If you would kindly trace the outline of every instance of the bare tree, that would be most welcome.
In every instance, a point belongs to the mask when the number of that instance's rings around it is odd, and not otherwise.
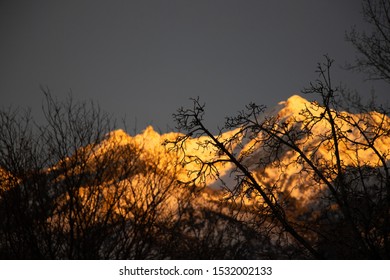
[[[319,79],[303,92],[318,94],[322,100],[321,106],[315,108],[322,113],[315,115],[307,109],[303,113],[308,125],[311,129],[321,122],[326,122],[330,130],[320,135],[323,140],[323,145],[327,145],[331,157],[327,160],[323,160],[319,166],[325,176],[321,180],[326,184],[331,195],[331,201],[337,204],[339,210],[342,214],[342,218],[337,222],[340,226],[340,220],[344,224],[343,229],[345,235],[343,239],[344,244],[339,244],[342,249],[348,257],[372,258],[389,258],[388,238],[390,233],[388,225],[389,205],[389,183],[388,158],[389,152],[387,145],[390,130],[390,120],[388,116],[389,111],[372,103],[368,105],[363,105],[358,97],[352,98],[344,92],[342,88],[333,86],[331,76],[331,68],[333,61],[326,56],[326,63],[318,65]],[[328,238],[335,241],[336,237],[331,237],[331,233]],[[330,174],[323,170],[331,170]],[[341,106],[345,101],[347,106]],[[369,160],[366,155],[370,155]]]
[[[114,131],[115,122],[93,103],[77,102],[70,96],[64,101],[57,100],[46,89],[43,107],[46,124],[35,123],[29,111],[11,109],[0,112],[0,258],[24,259],[99,259],[232,258],[250,258],[256,255],[263,256],[269,241],[254,234],[256,226],[245,222],[245,217],[252,215],[250,206],[244,212],[241,205],[232,208],[230,202],[220,200],[220,194],[196,188],[189,188],[180,181],[179,173],[183,171],[176,154],[168,153],[161,147],[150,148],[147,138],[131,137],[122,131]]]
[[[261,123],[257,123],[258,117],[263,112],[264,108],[252,104],[248,106],[249,112],[242,112],[239,116],[227,120],[226,128],[238,128],[238,131],[232,136],[222,141],[219,139],[223,139],[222,133],[216,137],[203,125],[204,108],[204,104],[200,104],[199,99],[193,99],[193,108],[186,109],[180,108],[174,116],[178,124],[178,129],[186,131],[186,135],[178,137],[175,141],[166,145],[173,144],[172,149],[176,149],[183,154],[182,163],[186,165],[194,163],[198,164],[199,170],[191,170],[197,174],[193,182],[199,179],[204,182],[205,178],[209,176],[219,177],[219,173],[216,164],[223,162],[232,162],[239,172],[236,178],[237,183],[234,189],[235,192],[254,190],[259,194],[264,202],[266,207],[263,211],[262,215],[268,212],[271,220],[273,219],[279,223],[285,232],[289,233],[294,239],[316,258],[323,258],[320,254],[296,229],[289,220],[274,194],[270,188],[261,184],[250,170],[244,163],[243,158],[239,158],[230,148],[234,142],[240,141],[249,133],[253,135],[258,135],[261,131],[265,131],[267,135],[283,141],[281,136],[277,135],[277,133],[266,128],[270,120],[266,120]],[[206,149],[210,146],[215,147],[217,157],[207,160],[198,157],[187,153],[185,148],[187,140],[191,137],[202,138],[200,137],[207,136],[203,141],[199,141],[199,149]]]
[[[372,30],[367,33],[357,31],[355,27],[347,34],[347,41],[351,42],[358,52],[355,63],[349,66],[350,69],[354,69],[368,74],[369,79],[375,79],[384,80],[390,83],[390,1],[386,0],[364,0],[362,5],[364,21],[368,23]]]
[[[172,221],[175,210],[168,207],[176,199],[180,199],[174,161],[168,168],[164,162],[162,155],[151,154],[124,133],[114,134],[115,122],[93,103],[75,102],[71,96],[64,101],[55,100],[49,92],[45,90],[45,102],[43,108],[46,124],[36,124],[28,111],[16,110],[0,111],[0,118],[0,253],[0,258],[55,259],[136,258],[154,258],[165,257],[158,253],[158,247],[167,234],[169,225]]]
[[[41,186],[39,178],[41,178],[40,168],[44,166],[44,156],[41,157],[40,139],[34,139],[34,135],[32,118],[29,111],[7,109],[9,110],[0,112],[0,161],[1,183],[0,191],[1,235],[1,257],[19,258],[24,256],[28,258],[31,256],[42,257],[38,245],[42,240],[37,238],[35,234],[36,229],[33,222],[38,219],[37,225],[41,226],[44,222],[38,217],[44,217],[46,214],[47,196],[40,194]],[[26,193],[27,183],[31,177],[38,178],[32,190]],[[36,197],[40,204],[34,211],[29,211],[29,202]]]
[[[388,258],[388,240],[389,236],[388,223],[389,208],[388,175],[386,142],[389,135],[390,122],[385,111],[379,112],[368,112],[365,106],[354,106],[360,110],[361,115],[353,115],[345,111],[339,111],[341,89],[332,84],[331,72],[332,60],[326,56],[325,62],[318,65],[319,78],[303,92],[317,94],[322,102],[303,103],[300,114],[289,116],[274,114],[267,115],[263,106],[251,104],[236,116],[228,119],[224,127],[235,132],[226,138],[222,132],[215,137],[203,124],[204,106],[198,99],[193,100],[193,107],[188,109],[180,108],[175,116],[179,128],[187,133],[179,138],[173,143],[175,149],[183,151],[182,164],[198,163],[199,168],[195,171],[196,178],[204,181],[207,176],[220,177],[217,164],[229,162],[236,167],[236,183],[232,191],[233,195],[253,193],[262,201],[262,207],[257,207],[258,215],[268,217],[267,222],[261,224],[263,228],[275,228],[272,232],[273,240],[281,240],[286,249],[292,244],[296,251],[303,250],[315,258]],[[214,158],[202,158],[184,151],[186,143],[192,137],[204,137],[198,141],[200,149],[208,150],[210,146],[217,151]],[[284,175],[290,168],[295,169],[306,180],[300,184]],[[311,199],[302,203],[293,195],[295,189]],[[267,178],[265,170],[279,174],[276,180]],[[245,143],[244,149],[238,150],[234,148],[241,142]],[[369,152],[372,162],[364,160]],[[280,239],[284,232],[289,238]],[[289,180],[298,185],[289,186]],[[363,202],[366,207],[357,208]]]

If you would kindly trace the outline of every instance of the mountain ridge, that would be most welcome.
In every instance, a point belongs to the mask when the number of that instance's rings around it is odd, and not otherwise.
[[[14,246],[31,251],[30,239],[39,243],[29,255],[62,258],[185,258],[191,256],[257,258],[273,258],[284,257],[311,258],[310,252],[302,249],[302,243],[286,230],[286,224],[294,227],[295,233],[311,244],[319,253],[324,252],[331,257],[368,256],[366,252],[360,252],[362,238],[381,250],[386,239],[383,222],[388,218],[386,204],[390,190],[389,172],[387,159],[390,154],[390,121],[388,116],[375,112],[355,114],[324,107],[295,95],[267,110],[259,110],[256,116],[242,112],[245,123],[238,117],[227,124],[227,129],[216,135],[173,132],[160,134],[149,125],[142,133],[131,136],[121,129],[111,131],[104,135],[97,133],[93,143],[80,147],[73,142],[54,142],[68,145],[53,159],[54,165],[49,167],[5,169],[0,166],[0,213],[3,217],[2,234],[12,246],[0,242],[4,256],[25,256],[15,253]],[[226,151],[234,155],[236,162],[228,157]],[[169,242],[181,249],[173,251]],[[233,126],[235,119],[240,125]]]
[[[296,143],[311,158],[317,162],[322,160],[328,162],[336,160],[330,153],[329,141],[319,145],[315,135],[324,135],[331,132],[328,121],[321,119],[315,125],[308,124],[304,112],[312,114],[312,118],[320,118],[325,111],[317,102],[311,102],[298,95],[293,95],[285,101],[280,102],[274,107],[263,113],[264,118],[273,118],[276,125],[290,132],[296,130],[298,135],[305,126],[310,125],[311,132]],[[303,183],[307,184],[306,175],[310,177],[313,174],[302,173],[302,166],[293,163],[297,161],[300,155],[293,151],[286,151],[285,159],[281,160],[281,165],[290,166],[281,175],[279,168],[270,166],[262,168],[257,167],[258,158],[269,156],[258,143],[255,136],[252,140],[245,140],[233,147],[237,158],[242,158],[242,162],[253,172],[262,183],[272,185],[281,182],[280,174],[286,183],[281,184],[286,188],[291,184],[302,185]],[[161,134],[155,131],[151,125],[135,136],[131,136],[121,129],[108,133],[102,145],[103,147],[110,142],[121,145],[132,143],[143,150],[160,157],[168,156],[168,160],[163,160],[162,164],[168,165],[173,163],[172,159],[177,159],[183,156],[183,152],[175,155],[163,144],[184,135],[178,132],[172,132]],[[357,164],[358,159],[365,162],[372,167],[376,167],[380,165],[378,158],[371,149],[354,151],[352,143],[340,142],[339,147],[343,162],[347,165],[353,166]],[[186,140],[184,153],[199,158],[199,162],[206,162],[219,157],[219,151],[215,146],[209,145],[205,148],[201,144],[212,140],[206,135],[199,138],[190,138]],[[361,141],[361,133],[350,123],[346,123],[344,119],[358,122],[362,118],[363,114],[355,115],[350,113],[333,111],[334,117],[338,114],[342,115],[342,119],[335,119],[338,124],[353,141]],[[218,174],[228,189],[232,190],[235,185],[235,167],[230,163],[218,164]],[[199,168],[194,162],[180,169],[178,173],[180,181],[191,181],[195,175],[191,172]],[[380,153],[389,153],[390,137],[382,137],[376,141]],[[208,177],[206,185],[214,189],[218,189],[222,186],[217,178]],[[382,116],[378,113],[374,112],[365,115],[370,117],[370,121],[384,120],[389,123],[388,116]],[[229,130],[221,133],[218,137],[221,142],[236,134],[238,130]],[[297,198],[303,199],[312,195],[299,191],[291,191]],[[251,156],[242,156],[247,150],[251,150]],[[295,179],[303,182],[297,183]]]

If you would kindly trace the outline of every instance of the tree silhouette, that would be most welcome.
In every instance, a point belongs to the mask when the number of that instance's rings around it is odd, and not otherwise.
[[[177,161],[176,155],[167,153],[160,147],[153,149],[144,147],[150,139],[131,138],[122,130],[115,130],[115,121],[92,103],[74,101],[70,95],[65,101],[55,100],[48,90],[44,90],[45,101],[42,108],[47,123],[39,124],[34,121],[29,111],[11,109],[0,112],[0,258],[11,259],[129,259],[248,258],[261,253],[266,240],[253,235],[253,228],[244,223],[243,216],[251,215],[250,209],[238,213],[235,207],[220,199],[219,193],[192,188],[185,188],[178,176],[181,166]],[[244,235],[257,244],[250,252],[246,240],[237,241]]]
[[[354,27],[347,35],[347,41],[351,42],[359,54],[354,64],[349,65],[349,69],[354,69],[368,74],[369,79],[375,79],[384,80],[390,83],[390,1],[386,0],[362,0],[363,14],[363,18],[369,25],[372,28],[371,33],[361,32],[357,31]]]
[[[158,158],[141,159],[142,147],[135,147],[133,143],[124,143],[108,134],[114,129],[114,122],[93,103],[76,102],[70,97],[64,102],[56,101],[49,92],[45,90],[45,103],[43,109],[47,123],[39,125],[33,121],[28,111],[14,110],[2,111],[0,115],[0,152],[1,182],[0,205],[1,224],[0,229],[0,250],[2,258],[53,259],[61,258],[76,259],[115,258],[145,258],[144,250],[151,244],[150,238],[158,223],[162,223],[161,210],[166,203],[174,184],[170,170],[157,170]]]
[[[175,116],[178,127],[186,133],[167,145],[174,145],[170,149],[182,150],[182,163],[185,165],[197,163],[196,178],[188,182],[204,181],[209,175],[220,178],[217,163],[232,164],[235,168],[235,184],[231,191],[235,195],[254,193],[263,204],[258,209],[258,215],[268,217],[267,222],[262,224],[266,228],[275,227],[272,240],[286,232],[290,236],[281,241],[287,247],[293,242],[297,252],[304,249],[307,253],[306,257],[323,258],[388,258],[388,243],[389,233],[388,226],[389,204],[388,149],[382,145],[388,141],[390,122],[386,112],[380,108],[375,112],[357,102],[355,97],[354,109],[359,111],[361,115],[353,115],[341,110],[343,90],[332,85],[331,68],[333,60],[325,56],[325,62],[319,64],[317,70],[319,78],[314,82],[304,92],[318,95],[321,102],[313,102],[305,104],[297,115],[287,116],[267,113],[262,105],[251,104],[236,116],[227,119],[224,129],[235,132],[228,137],[222,132],[215,136],[203,124],[205,108],[198,99],[193,99],[193,108],[180,108]],[[198,141],[199,149],[216,150],[216,156],[210,159],[197,157],[185,151],[186,143],[192,137],[203,139]],[[301,184],[290,186],[285,183],[292,179],[282,175],[291,168],[296,169],[300,176],[304,175],[307,180]],[[293,194],[294,189],[310,197],[309,202],[300,203]],[[280,175],[277,180],[268,180],[265,171],[270,169]],[[241,152],[235,147],[243,142],[247,144]],[[367,152],[371,157],[373,162],[366,162]]]

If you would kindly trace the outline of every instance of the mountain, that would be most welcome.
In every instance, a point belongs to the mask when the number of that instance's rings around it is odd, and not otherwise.
[[[222,144],[235,137],[235,141],[229,141],[229,149],[244,166],[253,173],[259,183],[270,188],[277,187],[279,193],[283,193],[306,204],[311,203],[326,186],[325,182],[317,179],[311,163],[322,170],[329,182],[336,180],[338,172],[330,170],[336,168],[337,161],[331,136],[332,132],[331,124],[328,119],[324,118],[324,109],[315,102],[311,102],[297,95],[295,95],[257,116],[257,120],[264,123],[271,122],[272,129],[280,133],[284,133],[283,137],[295,145],[299,152],[279,143],[273,147],[268,143],[274,141],[262,132],[256,135],[240,134],[239,128],[223,132],[216,137]],[[185,134],[173,132],[159,135],[150,125],[140,134],[132,136],[120,129],[107,134],[105,140],[98,144],[95,149],[99,155],[118,147],[133,146],[139,153],[139,160],[146,162],[157,161],[156,168],[166,171],[171,171],[179,182],[193,182],[216,191],[226,189],[233,191],[237,185],[236,177],[242,174],[231,162],[218,162],[222,158],[226,158],[215,145],[210,144],[212,139],[206,136],[195,138],[189,137],[180,149],[173,149],[172,142]],[[358,168],[362,166],[376,168],[382,166],[381,155],[389,155],[390,147],[390,138],[387,134],[378,131],[388,131],[390,121],[388,117],[376,112],[370,112],[363,114],[354,114],[343,111],[339,112],[332,110],[332,115],[339,134],[338,152],[343,170],[350,168]],[[204,170],[204,164],[213,162],[213,170]],[[304,161],[299,151],[305,154],[309,162]],[[199,174],[202,169],[204,174]],[[375,148],[370,147],[371,143]]]
[[[240,133],[240,128],[222,132],[215,136],[220,142],[229,144],[229,149],[266,189],[277,189],[277,193],[283,197],[287,196],[312,209],[317,207],[318,197],[328,190],[326,184],[332,184],[340,174],[336,169],[338,155],[342,171],[350,169],[377,168],[383,166],[382,155],[386,156],[390,150],[390,138],[388,134],[390,122],[388,116],[375,112],[367,112],[363,114],[354,114],[343,111],[330,110],[334,124],[334,128],[338,130],[338,150],[336,155],[332,135],[332,125],[328,118],[324,117],[326,110],[316,102],[310,102],[299,95],[295,95],[257,116],[257,122],[266,124],[281,135],[281,138],[294,145],[297,150],[279,143],[269,144],[276,140],[261,132],[253,135]],[[147,158],[159,158],[158,165],[161,169],[173,171],[178,181],[183,182],[191,182],[218,191],[224,189],[234,192],[238,183],[237,178],[243,174],[237,167],[230,162],[219,161],[226,158],[216,146],[211,144],[212,140],[208,135],[195,138],[189,137],[180,149],[172,149],[172,142],[183,134],[173,132],[159,135],[150,125],[142,133],[132,137],[121,130],[114,131],[108,134],[106,140],[100,144],[99,149],[104,149],[112,145],[123,145],[132,144],[142,151],[141,158],[147,153]],[[205,164],[213,163],[213,170],[205,170]],[[321,172],[325,178],[321,180],[315,172]],[[245,197],[244,201],[249,204],[254,203]],[[362,182],[369,181],[373,178],[368,176]],[[310,162],[303,160],[303,153]],[[314,170],[310,164],[314,165],[318,170]]]
[[[332,131],[330,122],[321,116],[325,111],[315,102],[310,102],[296,94],[270,110],[266,111],[259,117],[273,121],[272,125],[287,133],[292,134],[299,138],[295,143],[300,150],[316,163],[320,164],[335,165],[337,160],[332,152],[334,148],[329,137]],[[278,152],[278,166],[274,166],[271,162],[264,164],[259,159],[270,158],[270,147],[263,145],[262,135],[254,136],[240,135],[239,142],[235,141],[229,148],[243,164],[256,175],[258,179],[267,184],[272,185],[278,183],[283,189],[293,185],[292,195],[300,199],[310,198],[310,194],[298,186],[311,184],[309,179],[312,175],[306,170],[307,166],[301,161],[299,153],[286,146],[281,146]],[[389,118],[376,112],[372,112],[364,114],[356,114],[332,111],[340,134],[339,151],[341,160],[344,166],[357,167],[360,163],[373,167],[377,167],[383,165],[377,154],[387,155],[390,150],[390,137],[386,134],[375,136],[375,129],[388,130]],[[132,137],[127,134],[122,130],[117,130],[108,134],[106,139],[101,144],[99,149],[103,150],[111,145],[121,145],[132,144],[138,147],[142,147],[142,151],[162,158],[161,166],[176,164],[175,160],[182,158],[184,153],[188,156],[195,157],[200,160],[186,164],[178,172],[179,180],[184,181],[192,180],[195,176],[192,171],[200,169],[199,165],[203,162],[215,161],[222,156],[217,148],[212,145],[203,145],[212,141],[210,137],[190,138],[186,140],[184,148],[175,152],[170,150],[170,146],[164,144],[184,135],[173,132],[159,135],[150,125],[142,133]],[[230,190],[234,185],[235,168],[231,163],[217,164],[218,174]],[[223,142],[233,137],[237,137],[238,129],[222,132],[218,137],[219,141]],[[206,185],[218,190],[218,180],[213,176],[209,176]],[[370,141],[375,141],[375,150],[369,148]],[[280,174],[280,169],[283,165],[283,174]],[[373,137],[373,139],[364,139],[364,137]]]
[[[388,199],[390,192],[388,157],[390,150],[390,119],[384,114],[369,110],[358,114],[327,107],[295,95],[270,109],[260,110],[255,114],[240,112],[235,125],[214,136],[187,134],[176,132],[160,134],[150,126],[138,135],[131,136],[121,129],[112,131],[85,146],[65,150],[74,151],[51,166],[14,172],[1,167],[0,218],[0,244],[0,257],[7,258],[105,258],[118,259],[155,258],[311,258],[309,247],[328,258],[371,257],[384,255],[388,234],[385,223],[390,216]],[[311,246],[305,246],[289,231],[288,226]],[[21,165],[29,160],[22,155]],[[235,158],[236,162],[232,161],[226,151]]]

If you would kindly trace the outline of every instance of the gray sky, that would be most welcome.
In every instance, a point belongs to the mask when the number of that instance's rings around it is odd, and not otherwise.
[[[233,115],[251,101],[272,107],[300,90],[316,77],[314,72],[317,62],[322,60],[324,54],[328,54],[336,60],[334,72],[335,81],[341,81],[362,94],[368,94],[374,87],[381,103],[389,100],[389,86],[383,83],[362,82],[363,76],[342,70],[338,66],[352,61],[355,55],[353,47],[345,41],[345,33],[353,25],[363,29],[359,0],[314,1],[310,0],[281,1],[273,0],[207,0],[147,1],[34,1],[0,0],[0,85],[1,107],[13,106],[31,106],[38,119],[43,95],[39,86],[48,87],[56,97],[64,96],[71,91],[77,99],[92,99],[100,104],[103,109],[119,118],[126,116],[128,127],[133,129],[136,118],[138,132],[150,123],[157,129],[164,131],[175,126],[172,115],[178,107],[190,105],[189,98],[199,96],[206,104],[206,118],[213,129],[222,124],[225,116]]]

